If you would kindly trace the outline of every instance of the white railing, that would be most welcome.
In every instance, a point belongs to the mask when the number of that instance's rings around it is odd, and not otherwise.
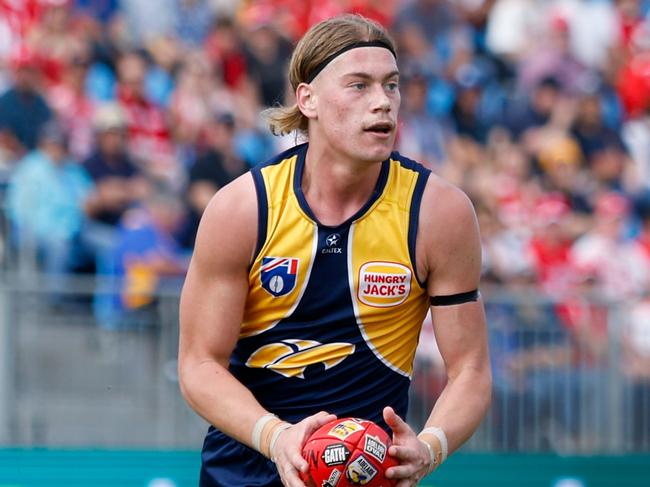
[[[179,393],[176,372],[179,282],[172,283],[157,296],[156,303],[125,323],[129,325],[107,330],[99,324],[92,307],[96,288],[106,292],[115,282],[87,277],[69,277],[53,303],[48,280],[37,274],[5,274],[0,276],[0,445],[92,446],[115,447],[130,446],[200,448],[206,425],[185,404]],[[650,450],[650,372],[634,366],[635,339],[630,323],[630,313],[637,304],[578,303],[590,312],[582,317],[583,328],[562,319],[565,304],[544,300],[535,295],[500,295],[484,292],[488,320],[494,383],[492,407],[479,430],[465,448],[472,451],[558,451],[564,453],[614,453]],[[411,393],[409,420],[414,427],[420,427],[444,384],[444,373],[429,325],[425,325],[420,341]]]

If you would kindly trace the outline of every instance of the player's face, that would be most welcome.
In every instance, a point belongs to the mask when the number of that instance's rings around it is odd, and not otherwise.
[[[314,90],[317,102],[317,118],[314,136],[322,140],[337,153],[353,160],[372,162],[382,161],[389,157],[395,141],[397,118],[400,103],[399,76],[395,59],[389,50],[381,47],[364,47],[352,49],[335,58],[321,73],[314,83]]]

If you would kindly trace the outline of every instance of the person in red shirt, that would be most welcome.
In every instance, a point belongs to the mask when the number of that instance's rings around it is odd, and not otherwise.
[[[564,196],[558,193],[553,193],[544,196],[538,201],[534,211],[535,221],[535,232],[529,243],[529,255],[536,274],[539,287],[546,293],[552,296],[562,295],[566,290],[569,283],[571,271],[569,259],[569,254],[573,240],[569,234],[568,221],[571,209]]]
[[[149,175],[164,181],[173,181],[178,175],[178,169],[174,156],[174,151],[166,118],[164,112],[147,98],[144,87],[144,82],[148,66],[142,56],[134,52],[123,55],[118,61],[117,66],[118,75],[117,98],[118,103],[126,114],[129,152]]]

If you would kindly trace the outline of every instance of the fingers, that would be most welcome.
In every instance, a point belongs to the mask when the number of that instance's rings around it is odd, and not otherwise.
[[[401,463],[407,461],[415,461],[419,459],[418,452],[412,448],[408,447],[404,447],[396,445],[392,445],[389,450],[389,455],[390,455],[398,459]]]
[[[285,456],[277,465],[283,485],[287,487],[306,487],[300,477],[300,472],[306,472],[308,469],[308,464],[302,457],[299,450],[290,452],[285,452]]]
[[[281,474],[281,479],[283,483],[286,487],[306,487],[300,478],[297,471],[292,468],[285,468]]]
[[[399,466],[390,467],[390,468],[386,470],[386,477],[393,479],[408,479],[413,477],[416,473],[416,469],[411,465],[401,465]]]
[[[398,415],[395,412],[391,407],[385,407],[383,411],[383,416],[386,423],[392,430],[396,434],[402,434],[407,433],[411,431],[411,429],[407,423]]]
[[[313,430],[317,429],[331,421],[336,420],[336,415],[322,411],[308,418],[313,424]]]
[[[306,487],[300,476],[301,473],[306,473],[309,468],[309,464],[302,456],[301,452],[302,446],[308,437],[316,430],[327,423],[336,419],[335,415],[322,411],[304,419],[299,423],[281,433],[277,441],[278,446],[276,449],[279,453],[276,464],[283,484],[287,487]]]

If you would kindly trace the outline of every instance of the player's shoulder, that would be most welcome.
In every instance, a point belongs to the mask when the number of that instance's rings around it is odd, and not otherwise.
[[[212,198],[205,211],[204,218],[215,218],[228,216],[245,218],[256,214],[257,203],[256,200],[255,188],[251,172],[249,171],[234,180],[218,190]]]
[[[445,267],[446,263],[459,259],[464,260],[473,259],[476,253],[480,251],[480,239],[477,220],[473,205],[468,196],[458,186],[432,173],[427,182],[421,203],[417,245],[425,259],[428,272]]]
[[[258,218],[257,199],[252,176],[249,171],[217,191],[210,201],[202,216],[196,239],[195,253],[209,260],[219,260],[219,255],[226,256],[235,261],[247,264],[254,249],[257,236],[257,222]]]
[[[449,224],[462,224],[475,218],[475,213],[473,205],[467,194],[457,186],[437,175],[432,173],[429,177],[422,197],[421,212],[422,221],[426,224],[445,226]]]

